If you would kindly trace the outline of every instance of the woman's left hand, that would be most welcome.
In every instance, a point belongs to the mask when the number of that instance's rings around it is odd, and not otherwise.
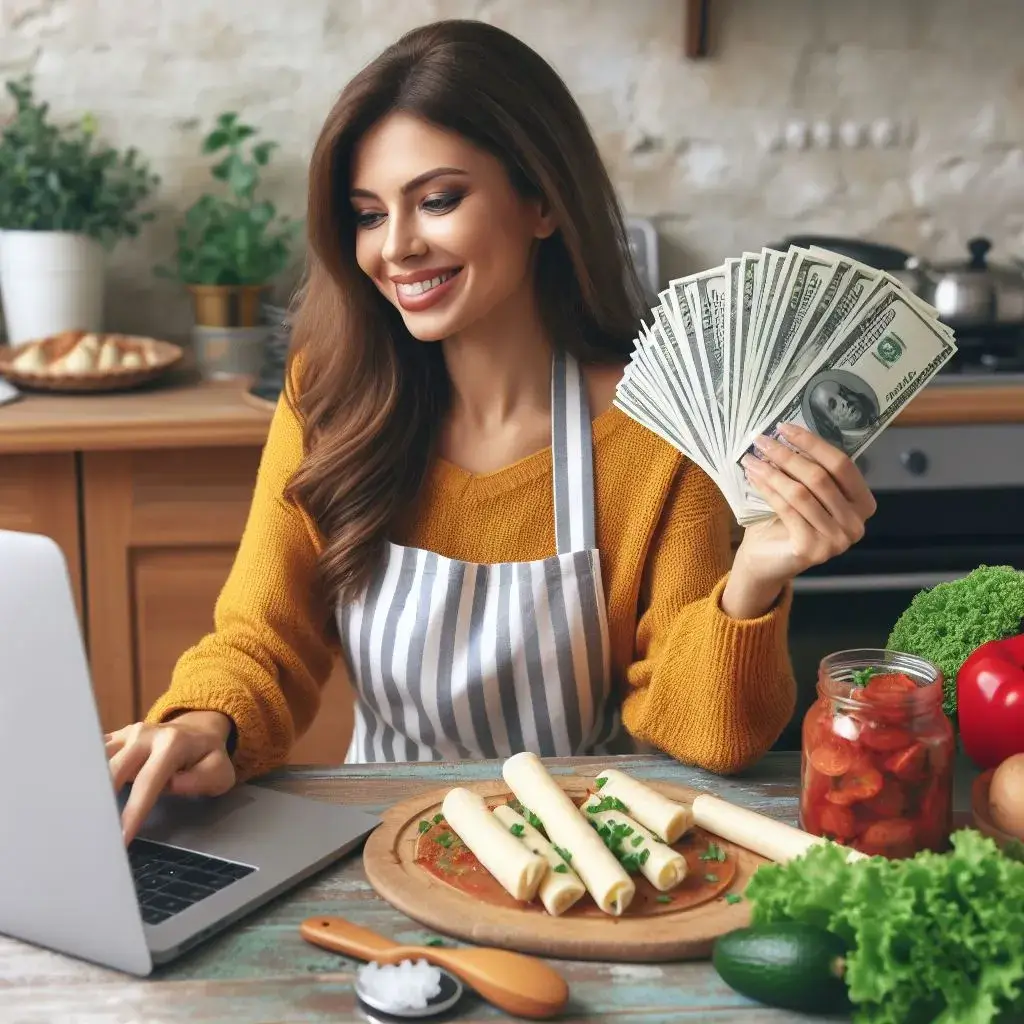
[[[791,424],[782,424],[778,431],[796,450],[764,436],[755,442],[767,461],[747,455],[742,462],[750,482],[776,515],[747,528],[737,553],[722,599],[723,611],[735,618],[753,618],[768,611],[787,582],[803,571],[843,553],[864,536],[866,520],[876,511],[876,502],[859,469],[845,453],[808,430]]]

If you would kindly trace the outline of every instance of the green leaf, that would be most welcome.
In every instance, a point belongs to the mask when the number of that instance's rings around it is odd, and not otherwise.
[[[741,895],[732,893],[727,893],[724,898],[727,904],[735,904],[741,902],[743,898]]]
[[[431,822],[424,820],[419,821],[418,829],[420,834],[423,834],[428,831],[431,827]]]
[[[255,162],[261,166],[265,166],[269,161],[272,151],[277,148],[277,144],[271,141],[266,141],[255,145],[252,149],[252,156]]]
[[[607,783],[608,779],[604,777],[601,777],[596,780],[596,788],[599,792]]]
[[[523,836],[525,830],[523,824],[515,823],[511,825],[509,830],[513,836],[519,837]]]
[[[673,899],[670,895],[663,894],[656,897],[656,902],[663,904],[673,903]]]
[[[204,154],[210,154],[228,145],[230,140],[230,136],[228,131],[223,129],[217,129],[208,134],[203,140],[201,149]]]
[[[558,873],[563,874],[568,873],[569,869],[565,863],[557,865],[552,869],[554,873]]]

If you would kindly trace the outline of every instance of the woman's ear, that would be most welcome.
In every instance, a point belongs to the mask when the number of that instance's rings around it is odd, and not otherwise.
[[[534,238],[543,239],[550,237],[557,230],[558,226],[553,210],[545,197],[540,197],[532,202],[535,213]]]

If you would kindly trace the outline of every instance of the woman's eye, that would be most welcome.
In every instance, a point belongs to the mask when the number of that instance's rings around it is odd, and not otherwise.
[[[434,195],[427,197],[423,202],[423,207],[427,212],[434,213],[445,213],[456,207],[463,197],[462,193],[449,192]]]
[[[355,211],[355,221],[357,227],[367,228],[376,226],[384,217],[383,213],[371,211]]]

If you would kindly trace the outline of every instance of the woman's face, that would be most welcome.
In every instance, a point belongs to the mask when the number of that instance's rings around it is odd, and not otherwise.
[[[383,119],[361,139],[353,154],[351,197],[356,222],[355,253],[358,264],[386,298],[398,308],[412,336],[426,342],[453,336],[508,305],[531,296],[530,257],[535,240],[550,235],[555,228],[538,201],[524,199],[516,192],[500,162],[465,139],[406,114],[397,113]]]

